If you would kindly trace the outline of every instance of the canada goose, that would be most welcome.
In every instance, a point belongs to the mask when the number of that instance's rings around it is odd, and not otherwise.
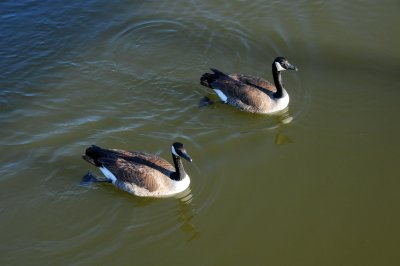
[[[210,69],[215,73],[204,73],[200,79],[200,84],[213,89],[222,101],[241,110],[256,113],[262,113],[266,114],[280,111],[286,108],[289,103],[289,95],[283,87],[281,72],[285,70],[293,70],[297,71],[298,69],[289,63],[288,60],[282,57],[278,57],[273,61],[272,70],[275,86],[269,82],[261,78],[252,76],[237,74],[227,74],[215,69]]]
[[[106,178],[103,182],[111,182],[118,188],[140,197],[167,197],[181,192],[187,189],[190,183],[190,178],[186,173],[180,158],[184,158],[190,162],[193,161],[184,148],[182,143],[176,142],[172,144],[172,154],[174,165],[173,167],[169,162],[158,156],[136,151],[128,151],[113,149],[104,149],[94,145],[88,148],[82,158],[88,162],[98,167]]]

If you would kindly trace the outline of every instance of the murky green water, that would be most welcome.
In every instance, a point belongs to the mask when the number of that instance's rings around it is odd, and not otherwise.
[[[147,1],[25,1],[0,2],[0,147],[2,155],[0,159],[0,265],[386,265],[400,265],[400,228],[399,160],[400,68],[400,4],[396,1]],[[156,200],[136,198],[109,185],[80,186],[80,181],[88,169],[96,171],[80,157],[89,144],[155,153],[170,160],[170,144],[176,140],[182,141],[195,162],[184,165],[192,180],[191,189],[184,198]],[[295,73],[284,73],[285,86],[291,97],[289,112],[283,117],[270,117],[243,113],[223,104],[199,108],[199,101],[204,95],[216,99],[209,90],[199,84],[199,77],[211,67],[227,71],[261,76],[271,80],[271,62],[278,55],[285,56],[301,70]],[[289,124],[282,123],[287,116],[294,118]]]

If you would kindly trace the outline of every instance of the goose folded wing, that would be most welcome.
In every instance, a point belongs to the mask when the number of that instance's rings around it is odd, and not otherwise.
[[[238,74],[234,74],[233,76],[232,74],[232,78],[250,86],[254,87],[262,91],[266,90],[270,92],[276,92],[276,87],[268,81],[262,78],[254,76]]]
[[[107,159],[102,162],[105,167],[115,175],[118,180],[125,182],[134,184],[138,186],[146,189],[150,191],[154,191],[158,189],[159,185],[156,178],[155,174],[158,174],[159,172],[151,168],[146,165],[139,164],[122,158],[118,158],[114,160],[107,160]]]
[[[263,91],[241,81],[231,78],[228,79],[218,80],[213,83],[213,87],[220,89],[223,93],[234,101],[238,101],[242,102],[237,105],[245,104],[243,105],[251,106],[255,108],[261,108],[264,104],[263,99],[265,96]]]

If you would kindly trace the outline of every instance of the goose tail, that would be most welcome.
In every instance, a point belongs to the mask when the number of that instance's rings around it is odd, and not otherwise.
[[[212,68],[210,69],[215,73],[205,73],[201,76],[200,80],[200,84],[204,86],[212,88],[211,86],[211,82],[212,83],[218,79],[218,78],[222,77],[226,77],[227,75],[224,73],[216,69]]]
[[[101,148],[95,145],[92,145],[92,146],[86,149],[85,154],[82,155],[82,158],[86,161],[98,167],[102,166],[102,165],[98,160],[99,156],[100,158],[104,152],[105,151]]]

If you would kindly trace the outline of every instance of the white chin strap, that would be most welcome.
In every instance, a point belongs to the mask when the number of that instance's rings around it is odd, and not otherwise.
[[[174,147],[175,146],[171,146],[171,150],[174,155],[179,156],[176,151]]]
[[[275,65],[277,69],[277,71],[285,71],[286,69],[282,67],[280,63],[279,62],[275,62]]]

